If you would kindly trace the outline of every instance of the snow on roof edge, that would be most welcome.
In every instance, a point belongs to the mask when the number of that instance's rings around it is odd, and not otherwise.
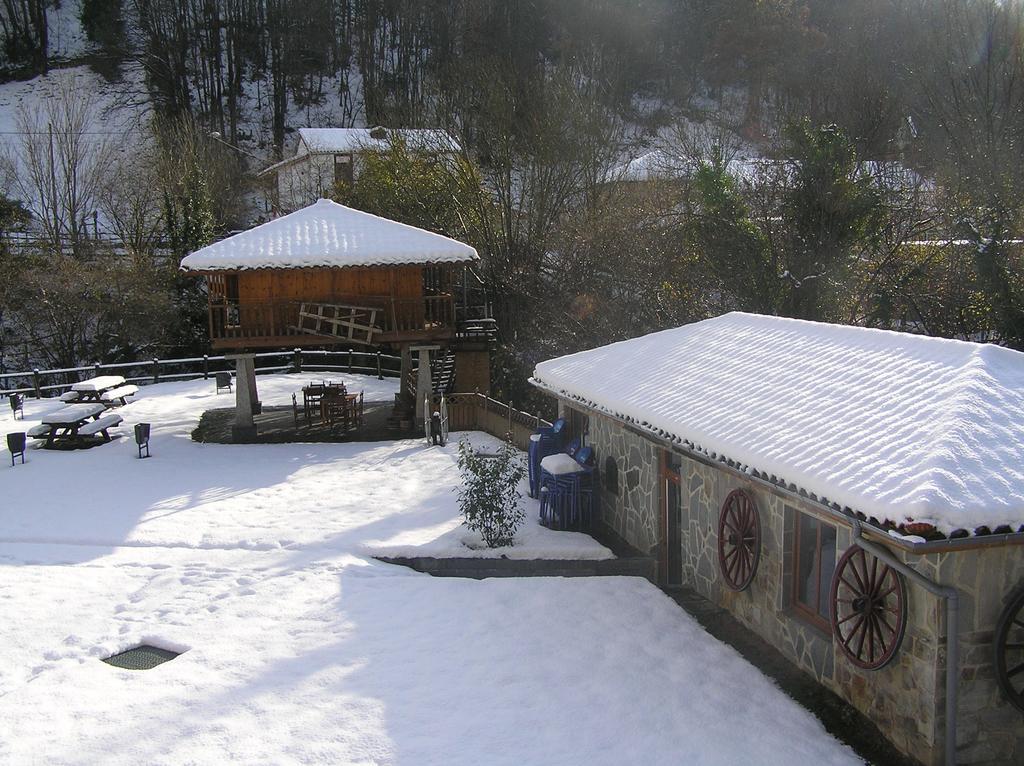
[[[529,381],[534,386],[566,401],[573,402],[691,452],[756,476],[811,500],[821,497],[825,506],[865,520],[877,519],[878,523],[902,529],[905,524],[928,524],[945,536],[961,537],[973,530],[977,534],[1018,534],[1024,530],[1021,520],[1009,508],[997,505],[977,508],[986,518],[957,518],[944,512],[930,512],[919,507],[914,514],[901,515],[903,506],[883,507],[873,498],[862,508],[858,500],[860,493],[850,493],[847,486],[824,487],[820,481],[806,485],[790,479],[783,463],[770,457],[759,460],[755,450],[740,449],[738,454],[731,454],[728,439],[724,443],[720,433],[706,432],[707,444],[700,443],[702,430],[688,432],[656,406],[645,405],[642,398],[634,401],[624,400],[619,408],[601,387],[575,386],[567,374],[581,375],[588,367],[587,355],[621,346],[628,347],[641,339],[633,338],[538,363]],[[987,375],[994,364],[1011,362],[1019,368],[1019,364],[1007,357],[1021,354],[1005,348],[959,340],[928,337],[924,339],[932,348],[945,347],[948,351],[971,352],[971,364],[962,368],[961,377],[972,378],[978,374],[977,364],[982,375]],[[841,338],[848,332],[861,338],[873,336],[889,338],[908,335],[879,329],[828,325]],[[683,328],[672,328],[640,336],[649,338],[664,334],[673,340],[672,334]],[[616,356],[613,352],[605,357],[597,356],[606,362]],[[1014,384],[1014,379],[1003,377],[1003,383]],[[722,317],[705,321],[711,323],[722,321]],[[803,323],[798,320],[779,320],[789,323]],[[556,364],[554,368],[544,370],[546,364]],[[600,401],[594,399],[590,393],[599,394]],[[657,348],[655,344],[638,348]],[[733,312],[734,316],[743,319],[739,312]],[[687,406],[697,406],[691,399]],[[774,322],[780,318],[766,318]]]
[[[704,448],[684,438],[622,413],[617,412],[565,390],[550,385],[532,375],[527,380],[531,385],[553,396],[567,400],[617,421],[625,425],[674,445],[694,459],[702,459],[713,464],[718,464],[767,483],[777,488],[795,495],[800,499],[851,520],[865,522],[897,540],[913,546],[914,535],[905,535],[898,532],[903,526],[889,519],[878,519],[848,506],[841,505],[782,478],[742,463],[727,456]],[[948,534],[939,532],[944,540],[953,540],[964,535],[956,535],[957,529]],[[970,530],[965,530],[970,536],[987,537]],[[1024,528],[1008,534],[1020,535]],[[936,541],[927,539],[924,544]]]
[[[455,263],[470,263],[479,261],[479,255],[474,247],[451,237],[340,204],[323,197],[312,204],[205,246],[184,256],[178,270],[191,273],[222,271],[243,271],[309,268],[364,268]],[[234,257],[216,254],[228,248],[231,241],[240,242],[259,238],[258,232],[282,228],[284,219],[300,220],[302,215],[312,215],[313,208],[322,209],[326,208],[334,215],[348,215],[358,221],[368,221],[376,225],[381,225],[392,231],[422,235],[429,239],[449,243],[463,252],[440,257],[435,253],[416,256],[387,257],[386,248],[374,255],[351,254],[349,263],[339,262],[345,254],[339,253],[332,256],[325,252],[322,258],[294,257],[297,262],[287,263],[287,258],[266,260],[270,256],[259,256],[265,259],[251,264],[238,262],[256,258],[250,253],[238,253]]]

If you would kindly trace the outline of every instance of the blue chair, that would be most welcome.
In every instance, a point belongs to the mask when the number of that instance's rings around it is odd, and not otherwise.
[[[571,464],[561,459],[556,470],[550,471],[541,467],[541,485],[539,493],[541,499],[540,516],[541,524],[556,529],[583,528],[584,520],[588,529],[592,522],[594,459],[593,449],[588,446],[577,450],[571,460]]]
[[[540,484],[540,461],[547,456],[561,451],[566,424],[565,419],[559,418],[549,427],[540,427],[531,437],[528,449],[528,461],[529,495],[535,498],[539,496]]]

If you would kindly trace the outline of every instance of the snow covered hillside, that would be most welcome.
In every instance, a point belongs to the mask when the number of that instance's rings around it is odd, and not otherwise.
[[[437,579],[376,561],[369,554],[403,547],[438,555],[464,548],[451,488],[458,478],[454,448],[427,448],[421,440],[358,444],[217,445],[193,443],[188,435],[205,408],[230,405],[231,397],[214,395],[212,380],[149,386],[121,412],[127,424],[153,422],[152,459],[138,461],[128,437],[84,452],[30,451],[26,466],[0,466],[0,602],[4,618],[0,625],[0,763],[89,763],[614,764],[857,763],[853,753],[827,735],[820,723],[645,581],[632,578]],[[552,556],[607,556],[587,536],[549,532],[532,525],[520,546]],[[174,660],[145,672],[111,668],[99,659],[142,642],[184,652]],[[283,405],[304,378],[284,375],[260,378],[262,400]],[[390,398],[395,382],[346,375],[347,386],[377,400]],[[22,430],[55,403],[29,401],[25,423],[4,416],[1,431]]]

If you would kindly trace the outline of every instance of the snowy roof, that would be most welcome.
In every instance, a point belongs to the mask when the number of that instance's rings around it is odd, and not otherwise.
[[[401,138],[409,148],[415,151],[448,152],[460,152],[460,144],[445,130],[429,129],[338,128],[299,128],[300,153],[303,145],[310,153],[326,153],[364,151],[370,150],[383,151],[389,147],[392,138]],[[375,138],[375,134],[383,137]]]
[[[697,161],[663,149],[654,149],[629,160],[609,170],[604,177],[605,182],[640,182],[672,180],[681,180],[689,178],[694,174],[698,166]],[[725,161],[726,172],[737,180],[753,183],[767,170],[780,165],[779,161],[757,156],[753,157],[735,157]]]
[[[434,129],[335,128],[299,128],[299,140],[295,154],[260,170],[256,175],[264,176],[301,161],[311,155],[317,155],[371,151],[384,152],[390,147],[392,138],[400,137],[408,148],[414,152],[433,153],[456,153],[462,150],[459,142],[446,131]],[[380,131],[384,131],[382,137],[374,138]]]
[[[605,181],[644,182],[658,180],[670,180],[686,178],[692,174],[694,163],[682,157],[674,155],[660,149],[655,149],[631,159],[626,162],[611,169],[605,176]]]
[[[266,268],[284,268],[382,266],[468,262],[478,259],[476,250],[468,245],[448,237],[347,207],[321,198],[314,204],[212,244],[186,256],[180,264],[183,271],[240,270]]]
[[[822,500],[898,525],[910,520],[934,524],[941,532],[1024,523],[1024,354],[997,346],[871,329],[731,312],[719,317],[537,364],[533,382],[548,391],[576,400],[676,442],[800,488]]]

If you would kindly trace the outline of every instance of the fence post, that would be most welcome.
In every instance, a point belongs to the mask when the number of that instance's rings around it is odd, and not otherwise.
[[[98,361],[94,363],[94,369],[97,377],[99,377],[101,370],[101,366],[99,362]]]
[[[348,373],[351,374],[352,372],[352,366],[353,352],[351,348],[348,351]]]
[[[302,372],[302,355],[301,348],[295,347],[293,353],[293,362],[294,370],[297,374]]]
[[[377,371],[378,380],[383,380],[382,369],[381,351],[378,349],[376,353],[376,357]]]
[[[40,371],[36,367],[32,373],[33,380],[33,384],[35,391],[35,395],[36,399],[42,399],[41,378]]]
[[[206,353],[203,356],[203,379],[208,381],[209,373],[209,357]]]
[[[155,384],[159,382],[159,361],[156,357],[152,361],[152,369],[153,383]]]
[[[508,406],[508,432],[511,436],[512,430],[512,419],[513,403],[510,399]]]

